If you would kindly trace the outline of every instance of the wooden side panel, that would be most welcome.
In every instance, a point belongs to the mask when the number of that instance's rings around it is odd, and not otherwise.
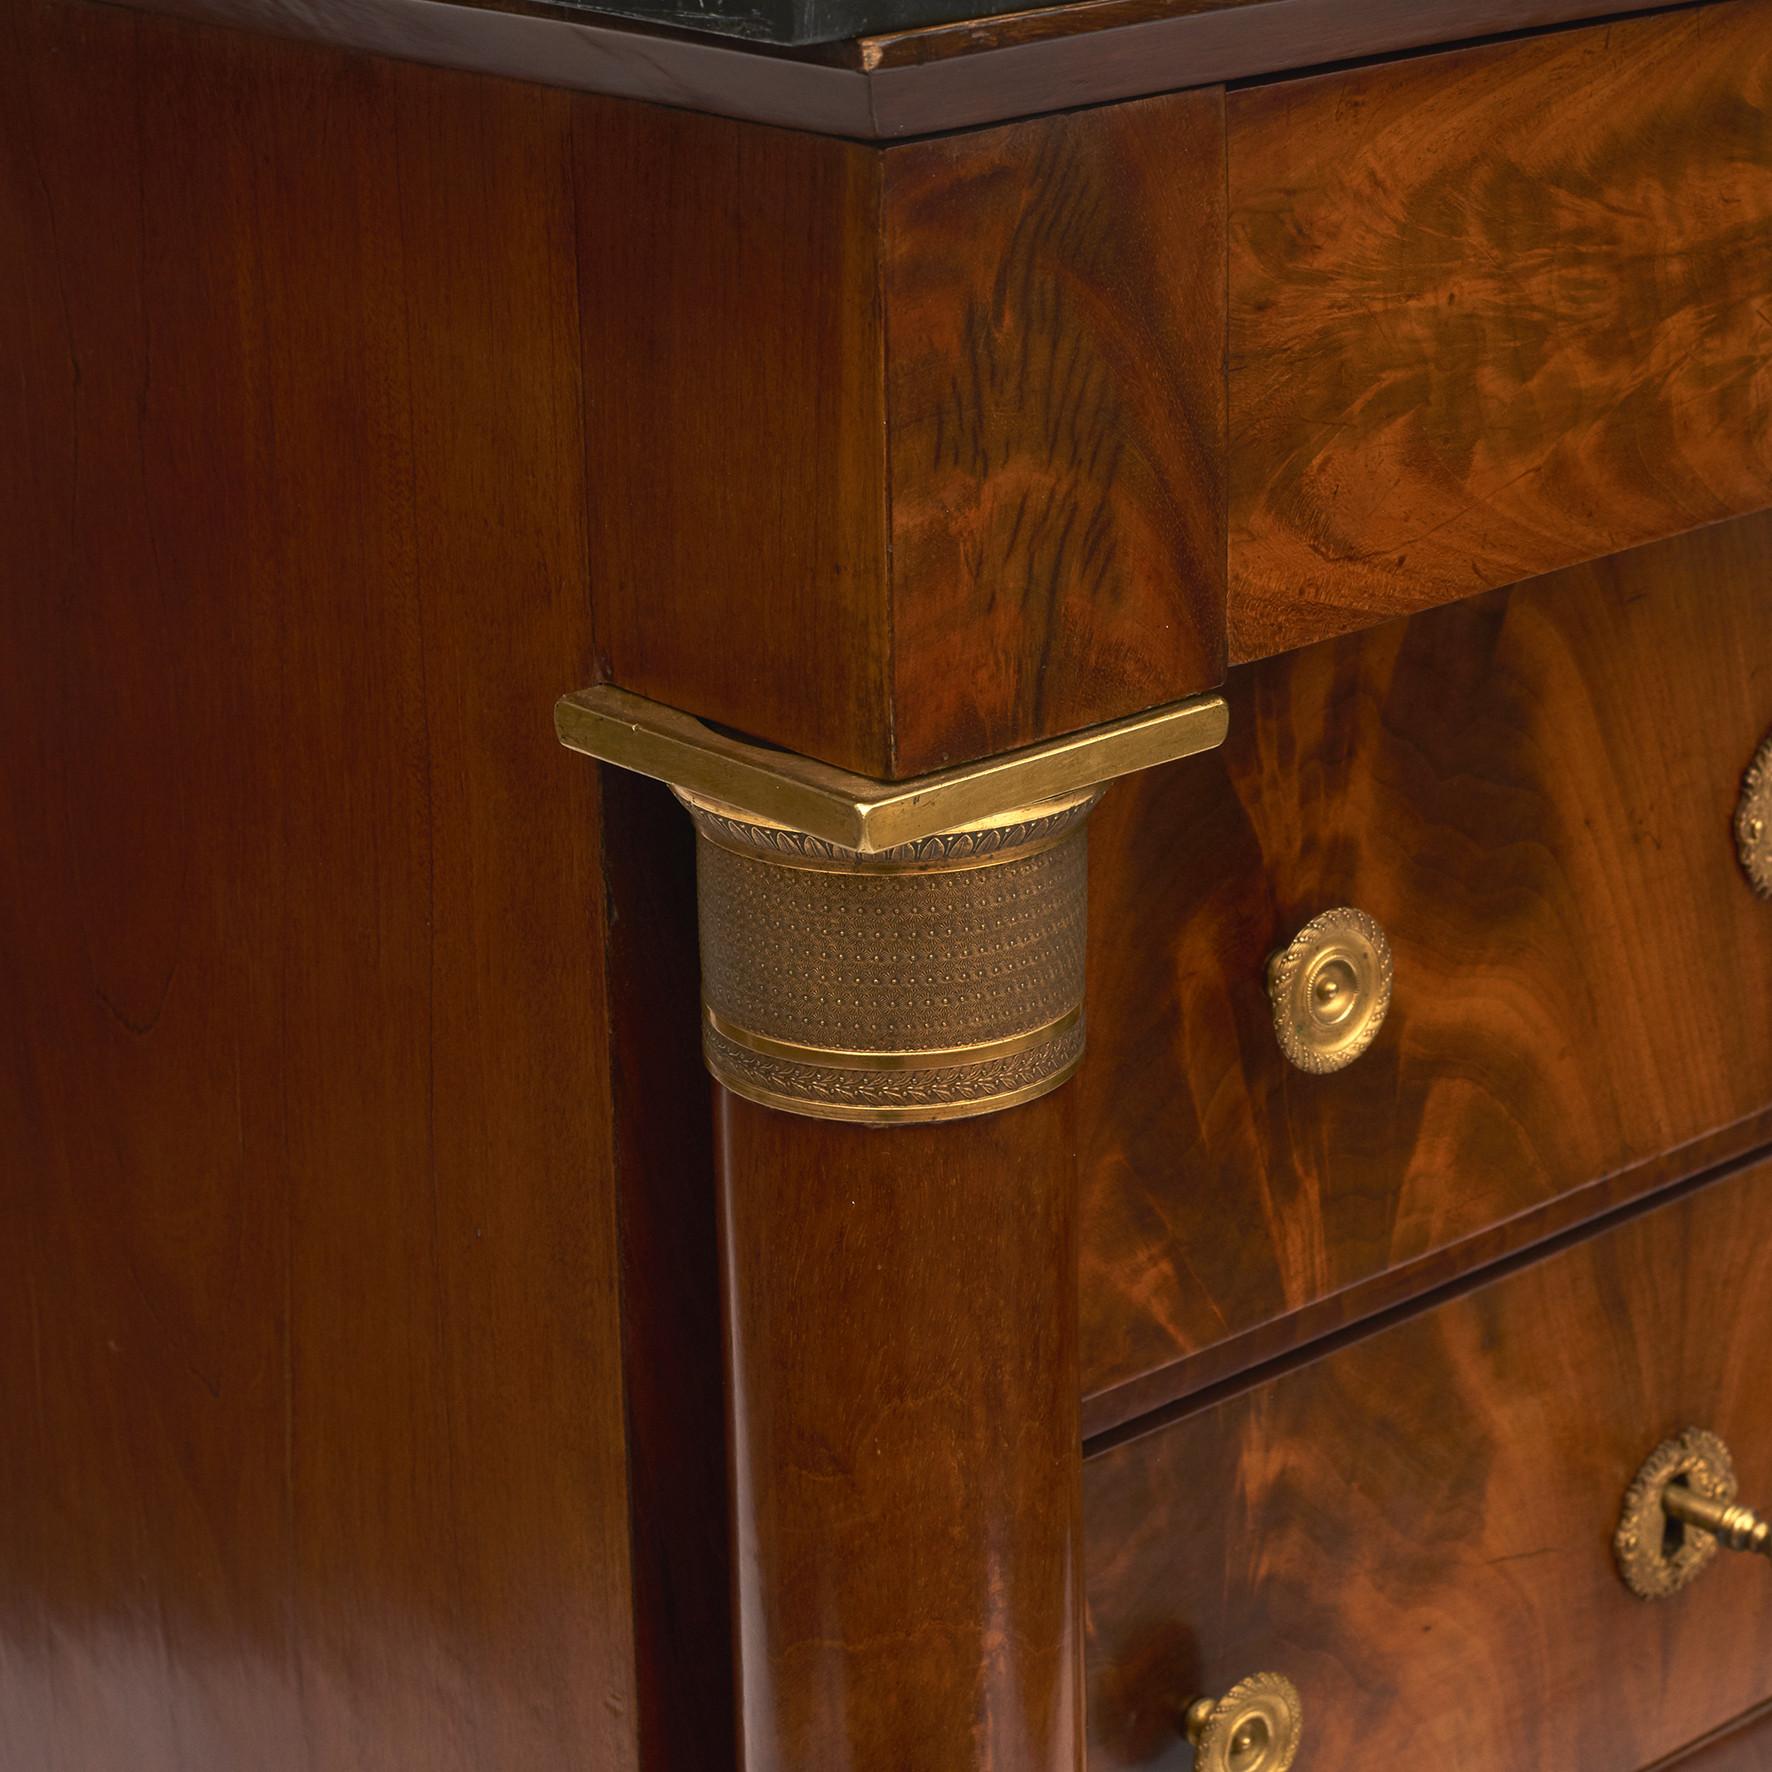
[[[1224,665],[1224,198],[1222,93],[1211,89],[906,146],[885,153],[886,309],[890,427],[894,772],[906,774],[1008,749],[1213,686]]]
[[[1173,1364],[1229,1345],[1500,1228],[1529,1235],[1533,1213],[1587,1196],[1586,1213],[1616,1197],[1595,1184],[1772,1106],[1772,907],[1755,898],[1737,862],[1731,823],[1744,769],[1772,725],[1772,653],[1765,625],[1772,516],[1717,527],[1231,674],[1231,735],[1223,751],[1115,786],[1092,821],[1089,1051],[1082,1072],[1084,1375],[1095,1429],[1192,1384]],[[1391,1016],[1373,1049],[1342,1074],[1312,1078],[1289,1067],[1276,1044],[1264,982],[1265,958],[1316,913],[1342,903],[1367,909],[1390,933],[1397,969]]]
[[[1019,1108],[957,1124],[878,1129],[798,1119],[720,1093],[723,1242],[727,1279],[742,1763],[751,1772],[1075,1772],[1082,1765],[1080,1491],[1076,1366],[1074,1091],[1068,1088]]]
[[[1743,0],[1488,48],[1240,91],[1230,98],[1230,628],[1233,659],[1253,658],[1772,504],[1772,372],[1767,313],[1772,290],[1772,11]]]
[[[1543,1767],[1643,1767],[1769,1697],[1772,1582],[1762,1559],[1721,1559],[1688,1592],[1654,1604],[1637,1599],[1617,1576],[1610,1543],[1626,1487],[1644,1457],[1667,1434],[1700,1424],[1725,1438],[1748,1491],[1772,1481],[1772,1427],[1760,1354],[1772,1339],[1772,1167],[1761,1165],[1090,1461],[1085,1468],[1090,1633],[1090,1767],[1180,1770],[1191,1763],[1169,1707],[1271,1667],[1295,1680],[1307,1711],[1303,1758],[1326,1767],[1423,1765],[1449,1772],[1540,1772]]]
[[[875,152],[852,144],[609,100],[581,99],[575,113],[593,589],[598,607],[600,672],[624,687],[838,765],[881,776],[890,770],[882,352],[878,311],[878,168]]]
[[[553,746],[549,699],[590,661],[576,328],[566,99],[87,6],[19,0],[0,23],[0,534],[0,966],[7,1009],[0,1044],[0,1763],[52,1772],[634,1766],[633,1703],[595,776]]]

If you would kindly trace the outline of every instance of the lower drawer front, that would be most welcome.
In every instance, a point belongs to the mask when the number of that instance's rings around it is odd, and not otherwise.
[[[1772,1564],[1724,1555],[1681,1594],[1651,1603],[1632,1596],[1617,1574],[1610,1546],[1625,1491],[1642,1460],[1661,1439],[1690,1425],[1716,1431],[1733,1451],[1745,1501],[1772,1507],[1772,1161],[1738,1172],[1092,1459],[1086,1466],[1091,1767],[1188,1766],[1174,1720],[1186,1703],[1265,1669],[1287,1674],[1300,1689],[1307,1719],[1301,1769],[1423,1765],[1439,1772],[1538,1772],[1549,1765],[1612,1772],[1649,1765],[1772,1696]]]

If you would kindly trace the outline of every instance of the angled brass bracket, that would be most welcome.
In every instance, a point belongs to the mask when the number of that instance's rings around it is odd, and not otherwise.
[[[722,733],[684,713],[608,685],[569,693],[556,705],[556,730],[565,747],[670,784],[696,824],[706,1060],[713,1075],[734,1092],[784,1111],[881,1125],[964,1117],[1004,1109],[1057,1088],[1082,1059],[1087,820],[1105,785],[1117,777],[1217,747],[1229,719],[1222,697],[1204,696],[969,765],[899,782],[882,782]]]

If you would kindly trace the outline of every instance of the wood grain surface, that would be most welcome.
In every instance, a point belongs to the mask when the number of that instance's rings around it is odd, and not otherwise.
[[[1239,91],[1230,98],[1230,624],[1232,657],[1246,660],[1772,504],[1772,374],[1766,305],[1772,285],[1772,8],[1743,0],[1491,47]]]
[[[825,761],[876,775],[890,773],[888,574],[876,155],[860,146],[589,98],[577,103],[575,151],[594,587],[604,671],[622,686]]]
[[[565,98],[103,9],[18,1],[0,22],[0,456],[0,978],[0,1413],[0,1764],[25,1772],[632,1767],[637,1763],[595,774],[556,749],[547,716],[553,694],[590,665],[581,456],[577,345]]]
[[[876,776],[907,776],[1076,729],[1208,688],[1223,674],[1223,134],[1220,96],[1203,92],[884,151],[668,112],[583,99],[574,113],[593,556],[602,672],[627,687],[780,745]]]
[[[610,1088],[615,1106],[612,1147],[620,1259],[635,1653],[635,1723],[644,1772],[716,1772],[736,1766],[729,1494],[725,1434],[725,1367],[711,1086],[700,1057],[701,1012],[693,828],[667,787],[617,769],[601,767],[603,918]]]
[[[796,1772],[839,1765],[853,1772],[1075,1772],[1082,1759],[1074,1091],[1067,1088],[1032,1104],[961,1123],[882,1130],[784,1116],[720,1092],[721,1190],[728,1315],[742,1763],[750,1772]]]
[[[1212,686],[1224,665],[1223,95],[1211,90],[905,147],[882,156],[891,527],[894,770],[906,773],[1020,745]]]
[[[1186,1361],[1315,1309],[1370,1280],[1507,1228],[1522,1235],[1531,1215],[1772,1105],[1772,914],[1738,869],[1731,827],[1743,770],[1772,725],[1772,659],[1764,619],[1772,518],[1756,516],[1232,673],[1230,737],[1223,751],[1116,785],[1093,818],[1091,841],[1090,1049],[1080,1077],[1083,1178],[1083,1368],[1091,1432],[1191,1387]],[[1371,1051],[1344,1073],[1316,1078],[1291,1069],[1276,1046],[1263,979],[1266,956],[1321,909],[1361,906],[1389,931],[1397,966],[1391,1018]],[[1588,1192],[1587,1211],[1617,1198],[1602,1187]]]
[[[1772,1487],[1772,1438],[1760,1354],[1772,1332],[1772,1166],[1749,1169],[1091,1460],[1085,1468],[1089,1614],[1090,1767],[1182,1768],[1191,1761],[1174,1730],[1175,1707],[1260,1669],[1279,1669],[1298,1684],[1307,1715],[1304,1757],[1320,1766],[1427,1765],[1449,1772],[1536,1772],[1547,1766],[1626,1768],[1646,1765],[1767,1698],[1772,1585],[1759,1558],[1722,1559],[1685,1593],[1657,1604],[1636,1599],[1617,1576],[1610,1543],[1625,1489],[1643,1458],[1669,1432],[1708,1426],[1730,1444],[1746,1489]]]
[[[1689,1753],[1684,1753],[1665,1763],[1668,1772],[1735,1772],[1772,1772],[1772,1706],[1761,1710],[1738,1726],[1728,1729]]]

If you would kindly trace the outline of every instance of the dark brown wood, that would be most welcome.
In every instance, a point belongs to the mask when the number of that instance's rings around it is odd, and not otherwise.
[[[1230,625],[1233,658],[1251,658],[1772,504],[1772,361],[1765,350],[1766,292],[1772,285],[1772,8],[1748,0],[1238,93],[1230,99],[1231,313]]]
[[[1665,0],[1359,0],[1234,0],[1202,7],[1185,0],[1096,0],[1035,10],[1011,22],[989,20],[793,51],[637,24],[539,0],[283,0],[113,0],[182,17],[272,32],[385,55],[856,139],[892,139],[986,125],[1069,107],[1104,103],[1525,29],[1661,8]]]
[[[1730,827],[1743,770],[1772,723],[1772,658],[1762,640],[1772,519],[1758,516],[1232,673],[1230,738],[1223,751],[1115,786],[1094,818],[1091,841],[1090,1051],[1082,1072],[1084,1376],[1092,1432],[1194,1384],[1182,1361],[1247,1336],[1268,1349],[1284,1320],[1376,1279],[1492,1235],[1542,1235],[1530,1216],[1571,1194],[1584,1214],[1617,1198],[1609,1179],[1772,1106],[1772,918],[1738,869]],[[1397,955],[1394,1008],[1377,1045],[1347,1072],[1314,1079],[1290,1068],[1274,1040],[1263,978],[1266,956],[1318,911],[1349,902],[1386,927]]]
[[[1666,1772],[1675,1772],[1676,1767],[1685,1772],[1772,1772],[1772,1707],[1767,1705],[1739,1724],[1727,1729],[1689,1753],[1682,1753],[1666,1763]]]
[[[736,1766],[728,1472],[725,1453],[723,1324],[710,1086],[700,1059],[700,1006],[692,826],[665,786],[605,768],[600,773],[610,1079],[614,1100],[613,1170],[617,1193],[633,1573],[637,1737],[644,1772],[727,1772]]]
[[[468,0],[223,0],[97,0],[203,23],[278,35],[345,49],[520,81],[858,139],[876,137],[869,78],[860,69],[835,65],[821,52],[807,56],[639,24],[595,13],[577,4],[527,0],[487,6]]]
[[[592,571],[604,672],[623,686],[828,762],[878,775],[891,772],[883,361],[878,295],[878,168],[874,151],[804,135],[586,98],[577,108],[578,204],[592,530]]]
[[[720,1093],[721,1160],[730,1357],[742,1750],[747,1772],[795,1772],[840,1764],[857,1772],[1073,1772],[1082,1762],[1073,1090],[1018,1108],[970,1122],[880,1130],[790,1118]]]
[[[894,769],[906,773],[1017,746],[1211,686],[1224,669],[1223,95],[1210,90],[895,149],[883,155],[891,494]]]
[[[549,699],[590,661],[578,358],[565,97],[102,9],[18,0],[0,22],[0,327],[6,341],[0,476],[0,957],[7,1007],[0,1043],[0,1510],[0,1764],[104,1772],[634,1767],[636,1753],[595,775],[553,745]]]
[[[627,687],[778,744],[877,776],[909,776],[1127,714],[1210,687],[1223,672],[1222,97],[1201,92],[886,151],[587,98],[577,106],[579,229],[592,509],[592,563],[603,674]]]
[[[1757,1349],[1772,1336],[1772,1166],[1758,1166],[1091,1460],[1086,1467],[1089,1619],[1090,1767],[1184,1767],[1190,1756],[1174,1733],[1174,1707],[1262,1668],[1286,1672],[1305,1700],[1310,1760],[1328,1766],[1427,1764],[1457,1772],[1536,1772],[1548,1765],[1635,1767],[1651,1762],[1765,1699],[1772,1585],[1762,1559],[1724,1559],[1675,1600],[1646,1604],[1621,1584],[1609,1546],[1624,1491],[1642,1459],[1667,1433],[1702,1424],[1728,1441],[1746,1485],[1772,1478],[1772,1428]]]

